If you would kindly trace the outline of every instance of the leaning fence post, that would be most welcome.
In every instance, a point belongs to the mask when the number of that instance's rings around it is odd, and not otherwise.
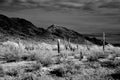
[[[57,40],[57,41],[58,53],[60,53],[60,39]]]
[[[103,52],[105,49],[105,32],[103,32]]]

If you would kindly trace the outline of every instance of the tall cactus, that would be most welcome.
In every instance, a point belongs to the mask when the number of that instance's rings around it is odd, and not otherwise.
[[[68,50],[67,42],[65,38],[64,37],[64,42],[65,50]]]
[[[58,53],[60,53],[60,39],[57,40],[57,41]]]
[[[68,46],[66,40],[65,43],[65,50],[68,50]]]
[[[80,56],[79,60],[81,61],[83,58],[83,54],[84,53],[80,52]]]
[[[87,50],[91,50],[90,49],[88,45],[88,41],[86,40],[85,40],[85,43]]]
[[[105,32],[103,32],[103,51],[105,51]]]
[[[72,52],[72,47],[70,41],[71,39],[69,37],[68,44],[69,48]]]

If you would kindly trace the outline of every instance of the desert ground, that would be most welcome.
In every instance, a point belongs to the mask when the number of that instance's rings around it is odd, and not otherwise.
[[[104,51],[102,46],[92,45],[81,45],[69,43],[71,45],[71,49],[69,46],[66,50],[65,43],[61,42],[60,43],[60,53],[58,53],[58,50],[57,43],[53,44],[49,44],[42,42],[37,42],[31,41],[33,42],[24,41],[19,39],[19,41],[12,40],[4,42],[3,41],[0,45],[0,80],[119,80],[120,78],[119,76],[120,72],[120,49],[119,47],[115,47],[109,44],[105,46],[105,50]]]

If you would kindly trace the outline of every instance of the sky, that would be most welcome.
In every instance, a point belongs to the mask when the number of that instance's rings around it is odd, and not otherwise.
[[[17,17],[24,18],[30,21],[35,25],[38,27],[41,27],[46,28],[53,24],[54,24],[66,27],[70,29],[72,29],[80,33],[85,33],[87,34],[92,33],[97,34],[95,33],[100,33],[104,32],[108,33],[119,34],[120,32],[120,0],[0,0],[0,14],[4,14],[9,17]],[[120,39],[116,39],[119,40],[120,40]]]

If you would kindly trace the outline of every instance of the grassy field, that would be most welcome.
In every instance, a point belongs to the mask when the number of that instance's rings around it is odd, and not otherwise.
[[[114,47],[111,45],[106,45],[105,50],[106,51],[103,51],[102,46],[90,45],[83,45],[71,44],[71,45],[74,50],[69,49],[71,48],[66,49],[64,44],[60,43],[60,53],[58,53],[57,43],[53,45],[45,43],[35,42],[29,42],[20,40],[18,43],[16,41],[12,41],[2,42],[0,46],[0,80],[119,80],[120,70],[120,48],[118,47]]]

